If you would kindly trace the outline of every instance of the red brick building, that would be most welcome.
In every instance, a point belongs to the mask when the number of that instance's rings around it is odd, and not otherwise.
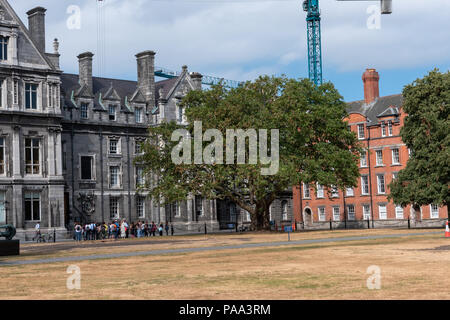
[[[360,174],[357,187],[344,190],[329,190],[319,185],[314,186],[305,184],[293,188],[293,208],[295,220],[300,223],[300,227],[308,229],[321,228],[329,228],[331,223],[333,228],[360,227],[406,226],[409,218],[411,226],[442,226],[447,218],[447,208],[433,205],[423,206],[419,210],[415,210],[410,207],[402,208],[387,200],[389,190],[388,186],[401,169],[405,167],[409,157],[409,151],[400,136],[400,129],[404,123],[406,115],[402,110],[402,94],[383,97],[379,97],[379,76],[375,69],[368,69],[363,73],[364,95],[364,100],[348,103],[348,110],[349,116],[345,120],[358,137],[367,150],[366,154],[362,155],[358,165],[360,169]]]

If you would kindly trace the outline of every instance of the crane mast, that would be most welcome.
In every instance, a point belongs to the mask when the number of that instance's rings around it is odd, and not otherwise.
[[[307,31],[308,59],[309,79],[313,82],[319,87],[322,83],[322,61],[321,38],[320,13],[319,6],[319,0],[305,0],[303,3],[303,10],[307,12]]]

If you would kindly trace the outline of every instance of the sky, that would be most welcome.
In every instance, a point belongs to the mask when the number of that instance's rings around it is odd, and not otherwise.
[[[252,80],[261,75],[285,75],[292,78],[308,78],[307,59],[306,14],[302,9],[302,0],[104,0],[104,52],[103,67],[99,67],[98,40],[98,15],[97,0],[35,0],[31,6],[29,0],[9,0],[16,12],[27,26],[27,11],[36,5],[47,8],[46,23],[47,52],[53,52],[53,38],[58,38],[60,43],[61,67],[64,72],[78,73],[77,55],[88,50],[94,53],[94,75],[122,79],[135,80],[137,76],[135,54],[145,50],[156,51],[155,65],[180,72],[182,65],[187,65],[190,71],[233,80]],[[374,15],[373,9],[379,7],[379,1],[350,1],[320,0],[324,81],[332,81],[346,101],[363,100],[362,74],[366,68],[374,68],[380,73],[380,95],[400,94],[404,86],[425,75],[435,67],[447,72],[450,68],[450,0],[393,0],[393,13],[389,15]]]

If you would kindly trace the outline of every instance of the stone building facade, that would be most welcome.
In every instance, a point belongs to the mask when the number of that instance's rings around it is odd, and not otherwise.
[[[366,149],[366,153],[362,156],[359,162],[360,177],[356,188],[348,188],[344,191],[338,190],[329,197],[326,188],[305,184],[295,187],[293,191],[294,206],[294,214],[301,227],[308,229],[325,228],[333,228],[404,227],[408,226],[408,218],[411,227],[435,227],[444,225],[447,218],[447,207],[440,207],[436,205],[430,205],[417,208],[410,206],[403,208],[387,200],[388,186],[401,169],[405,167],[410,155],[410,151],[402,140],[400,134],[406,115],[402,108],[403,98],[401,94],[383,97],[379,97],[379,74],[373,69],[368,69],[363,73],[364,95],[364,100],[348,103],[348,117],[344,119]]]
[[[155,81],[155,51],[146,51],[136,54],[137,81],[132,81],[94,77],[92,70],[94,54],[85,52],[78,55],[79,74],[68,74],[59,69],[59,42],[55,39],[52,53],[47,53],[45,46],[45,8],[38,7],[28,11],[28,29],[22,22],[6,0],[0,0],[0,205],[0,224],[12,224],[17,227],[19,239],[32,234],[35,226],[38,222],[43,230],[48,229],[63,233],[72,228],[74,221],[89,222],[101,222],[124,218],[130,221],[142,220],[160,222],[171,221],[177,229],[196,231],[206,225],[210,231],[229,228],[231,223],[249,224],[248,214],[228,201],[210,200],[194,194],[185,201],[163,206],[149,198],[146,193],[138,192],[137,187],[144,177],[139,166],[134,163],[135,158],[140,152],[140,143],[146,138],[148,126],[157,126],[162,120],[175,121],[181,124],[186,122],[183,109],[178,104],[188,91],[202,89],[202,76],[197,73],[190,73],[185,65],[178,76],[162,81]],[[288,191],[272,204],[273,219],[292,221],[292,194]]]

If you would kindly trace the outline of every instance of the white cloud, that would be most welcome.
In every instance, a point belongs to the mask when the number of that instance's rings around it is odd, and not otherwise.
[[[276,74],[296,63],[307,63],[305,14],[301,7],[301,1],[232,1],[228,0],[202,1],[171,0],[163,1],[141,0],[107,0],[106,35],[106,75],[135,78],[136,69],[134,54],[148,49],[157,51],[156,65],[178,70],[185,63],[193,71],[240,80],[253,78],[262,73]],[[413,68],[450,62],[450,39],[448,31],[450,26],[450,0],[393,0],[393,15],[382,16],[381,30],[369,30],[366,26],[367,15],[366,7],[377,2],[340,2],[332,0],[321,0],[323,64],[325,76],[329,67],[340,72],[362,70],[370,65],[379,69]],[[95,0],[40,0],[38,4],[47,7],[47,36],[49,45],[55,36],[61,40],[61,63],[64,71],[77,72],[77,54],[87,50],[95,52],[97,48],[97,13]],[[68,5],[78,3],[82,9],[82,30],[68,30],[65,25],[67,17],[66,10]],[[13,6],[23,18],[30,5],[28,0],[14,0]],[[93,61],[98,61],[98,54]]]

